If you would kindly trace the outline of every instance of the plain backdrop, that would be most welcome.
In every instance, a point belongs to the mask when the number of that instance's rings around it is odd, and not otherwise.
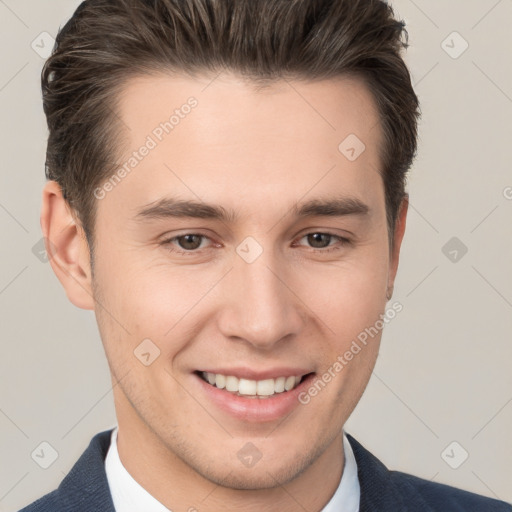
[[[423,113],[420,128],[419,153],[408,180],[411,205],[393,301],[401,301],[404,310],[384,330],[381,351],[372,380],[345,428],[389,467],[512,502],[512,264],[512,173],[511,169],[512,97],[512,0],[394,0],[397,16],[407,22],[410,47],[406,55]],[[1,329],[0,386],[0,511],[14,511],[56,487],[97,432],[113,427],[116,423],[108,368],[93,313],[72,306],[47,262],[41,256],[40,210],[47,131],[40,98],[40,72],[49,43],[80,2],[68,0],[0,0],[0,127],[1,153],[0,221],[1,235],[0,300]],[[37,455],[43,450],[57,458],[46,470],[41,467]]]

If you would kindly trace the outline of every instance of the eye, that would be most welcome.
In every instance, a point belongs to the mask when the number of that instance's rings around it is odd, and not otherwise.
[[[201,252],[201,249],[209,248],[201,244],[205,240],[210,240],[208,236],[198,233],[187,233],[163,240],[160,244],[167,248],[170,252],[181,254],[192,254]],[[324,253],[339,250],[346,245],[350,244],[350,240],[331,233],[321,232],[313,232],[302,236],[299,240],[306,238],[308,243],[314,252]],[[332,244],[333,241],[338,244]]]
[[[339,250],[344,246],[350,244],[350,240],[346,238],[335,235],[330,233],[318,232],[313,232],[307,234],[303,236],[300,240],[306,238],[308,243],[309,243],[315,252],[320,252],[324,253]],[[335,245],[330,244],[333,239],[339,243]]]
[[[185,233],[187,234],[180,235],[164,240],[161,244],[167,247],[169,251],[174,252],[181,254],[191,253],[195,252],[199,252],[198,249],[202,249],[201,245],[202,239],[210,239],[204,235],[196,233]]]

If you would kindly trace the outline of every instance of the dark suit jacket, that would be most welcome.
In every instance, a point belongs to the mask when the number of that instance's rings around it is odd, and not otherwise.
[[[358,468],[358,475],[361,489],[360,512],[434,512],[512,512],[512,505],[437,483],[430,482],[404,473],[389,470],[376,458],[351,436],[347,435],[353,449]],[[110,443],[111,429],[95,435],[88,447],[56,490],[41,498],[19,512],[76,512],[80,511],[101,512],[115,512],[108,485],[104,462]]]

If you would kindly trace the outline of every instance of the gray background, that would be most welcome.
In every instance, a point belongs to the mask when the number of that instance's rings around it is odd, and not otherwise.
[[[512,236],[512,178],[510,153],[512,126],[512,76],[510,50],[512,46],[512,0],[394,0],[397,15],[407,22],[411,46],[406,56],[422,106],[419,153],[409,180],[411,205],[394,298],[403,304],[403,310],[385,329],[380,357],[367,390],[346,428],[389,467],[512,502],[512,369]],[[56,487],[95,434],[115,424],[110,378],[93,313],[80,310],[69,303],[49,264],[42,261],[32,251],[41,239],[39,216],[44,173],[46,128],[40,101],[39,77],[46,45],[44,31],[53,36],[80,2],[67,0],[0,0],[0,45],[3,60],[0,72],[0,133],[2,144],[0,201],[1,254],[0,299],[2,345],[0,403],[0,511],[13,511]],[[51,449],[41,443],[48,442],[59,455],[47,470],[39,466],[51,462]],[[470,45],[463,54],[464,40]]]

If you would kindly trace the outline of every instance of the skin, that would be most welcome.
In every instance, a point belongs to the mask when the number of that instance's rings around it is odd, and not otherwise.
[[[192,95],[199,103],[136,167],[97,203],[94,274],[82,228],[64,200],[57,183],[49,181],[44,188],[41,222],[44,235],[53,242],[51,263],[71,302],[81,308],[94,310],[111,371],[119,430],[118,449],[125,468],[149,493],[175,512],[195,507],[202,511],[274,511],[320,510],[338,487],[344,464],[341,429],[363,394],[378,355],[380,333],[308,404],[298,406],[285,418],[269,422],[245,421],[220,410],[207,399],[192,372],[200,368],[245,366],[259,370],[281,366],[301,366],[321,376],[367,327],[374,325],[386,308],[386,293],[395,280],[407,211],[405,198],[394,231],[394,245],[389,245],[383,181],[378,171],[382,135],[374,100],[363,82],[345,78],[313,82],[279,82],[259,91],[236,76],[225,73],[212,82],[211,76],[194,79],[161,74],[130,79],[120,94],[118,113],[123,123],[121,166],[154,129]],[[231,222],[197,218],[134,219],[140,208],[169,195],[220,205],[238,215]],[[367,214],[297,218],[291,212],[294,203],[335,197],[356,197],[370,208]],[[366,150],[352,163],[337,148],[351,132],[364,142]],[[132,352],[147,337],[160,349],[160,356],[149,366],[142,365]],[[254,238],[264,251],[253,263],[247,263],[235,250],[248,235]],[[242,465],[236,453],[251,441],[263,456],[251,469]],[[162,240],[189,233],[204,235],[189,254],[175,252],[189,248],[182,239],[165,244]],[[335,235],[316,242],[305,235],[326,232]],[[343,246],[335,236],[345,237],[351,241]]]

